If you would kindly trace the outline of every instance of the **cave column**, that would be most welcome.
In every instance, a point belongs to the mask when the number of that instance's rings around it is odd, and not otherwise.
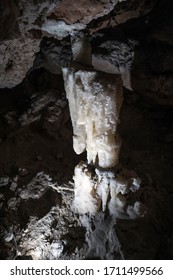
[[[94,214],[99,211],[100,207],[105,211],[112,185],[116,186],[115,173],[109,169],[114,167],[118,164],[121,141],[117,132],[117,128],[119,123],[119,116],[123,98],[122,87],[122,83],[119,75],[110,74],[94,70],[91,64],[91,50],[90,45],[83,34],[72,39],[73,62],[70,68],[63,68],[63,75],[66,93],[69,103],[70,113],[73,129],[73,146],[74,150],[78,155],[87,150],[87,163],[81,162],[77,165],[74,172],[75,196],[73,205],[76,212],[83,214],[88,212]]]

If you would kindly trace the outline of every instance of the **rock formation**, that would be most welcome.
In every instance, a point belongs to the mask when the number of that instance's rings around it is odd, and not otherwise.
[[[172,0],[73,0],[0,0],[0,7],[0,212],[0,259],[7,259],[124,259],[172,259],[173,246],[172,215],[173,196],[172,183],[173,178],[172,151],[173,136],[172,129],[173,79]]]
[[[89,43],[82,34],[78,38],[74,38],[72,44],[73,57],[74,59],[72,68],[63,68],[63,76],[65,84],[65,89],[67,94],[67,98],[69,102],[70,112],[73,128],[73,146],[76,153],[80,154],[86,150],[87,152],[87,164],[80,163],[75,169],[74,184],[75,182],[75,193],[74,208],[81,214],[89,213],[94,214],[98,212],[100,208],[100,202],[101,200],[103,205],[102,209],[105,211],[109,193],[109,185],[112,185],[109,181],[110,176],[106,172],[103,172],[99,181],[95,173],[92,180],[92,174],[88,169],[87,165],[90,165],[95,168],[97,165],[105,170],[118,164],[121,142],[117,134],[117,128],[119,120],[119,115],[122,102],[122,86],[120,78],[118,76],[107,74],[97,71],[92,68],[92,64],[91,53]]]

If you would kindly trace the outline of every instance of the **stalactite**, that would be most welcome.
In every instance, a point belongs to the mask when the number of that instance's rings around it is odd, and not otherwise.
[[[70,112],[73,128],[73,146],[76,153],[79,154],[86,150],[88,163],[96,166],[97,162],[100,167],[107,168],[115,166],[118,162],[119,154],[121,143],[117,134],[117,128],[119,120],[119,114],[122,101],[122,85],[119,76],[114,75],[92,70],[85,70],[67,69],[63,69],[66,90],[70,108]]]

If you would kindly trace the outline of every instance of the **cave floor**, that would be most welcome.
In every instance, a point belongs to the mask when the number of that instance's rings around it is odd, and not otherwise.
[[[117,251],[112,249],[110,243],[102,254],[97,248],[89,248],[87,240],[89,232],[79,215],[73,213],[70,208],[73,198],[73,174],[74,168],[79,161],[86,158],[85,154],[78,156],[74,153],[72,145],[72,129],[66,100],[64,96],[54,93],[40,93],[33,97],[32,102],[26,103],[21,111],[15,104],[8,104],[0,95],[0,121],[1,125],[0,136],[0,235],[0,259],[28,258],[43,259],[85,259],[89,258],[116,259],[121,259],[119,245]],[[173,136],[170,132],[173,128],[171,120],[172,114],[171,109],[155,107],[140,99],[135,93],[125,92],[121,116],[120,133],[122,137],[122,145],[119,165],[116,170],[118,172],[122,169],[134,170],[142,180],[141,187],[133,199],[139,200],[146,206],[146,215],[137,219],[131,219],[118,220],[114,223],[113,228],[125,259],[173,259],[173,220],[172,215],[173,187],[172,183],[173,175],[173,160],[172,156]],[[97,225],[96,220],[85,217],[90,225],[90,231]],[[45,102],[45,95],[51,97],[51,102]],[[101,214],[105,224],[109,216]]]

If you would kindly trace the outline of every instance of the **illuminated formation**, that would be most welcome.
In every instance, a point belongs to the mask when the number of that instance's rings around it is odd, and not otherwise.
[[[81,162],[75,167],[74,175],[75,195],[73,206],[74,211],[83,214],[87,213],[94,214],[98,212],[101,207],[105,211],[107,204],[111,213],[121,210],[124,206],[125,202],[118,195],[119,191],[125,193],[126,185],[124,190],[120,187],[123,184],[115,178],[115,173],[109,169],[118,164],[121,141],[118,135],[117,130],[119,122],[119,116],[123,98],[121,78],[118,75],[110,74],[94,70],[91,64],[91,50],[86,39],[83,35],[73,40],[72,48],[74,60],[72,64],[71,68],[63,68],[63,74],[67,96],[69,103],[70,112],[73,128],[73,146],[76,153],[80,154],[86,150],[87,152],[87,163]],[[86,56],[85,54],[86,47]]]
[[[70,112],[73,128],[73,146],[76,153],[79,154],[86,150],[87,152],[87,156],[88,164],[98,165],[103,168],[107,168],[115,166],[118,162],[120,147],[121,143],[116,133],[119,117],[120,108],[122,103],[122,87],[120,78],[114,75],[92,70],[77,70],[72,68],[72,69],[63,69],[65,84],[65,88],[67,93],[67,97],[69,101]]]

